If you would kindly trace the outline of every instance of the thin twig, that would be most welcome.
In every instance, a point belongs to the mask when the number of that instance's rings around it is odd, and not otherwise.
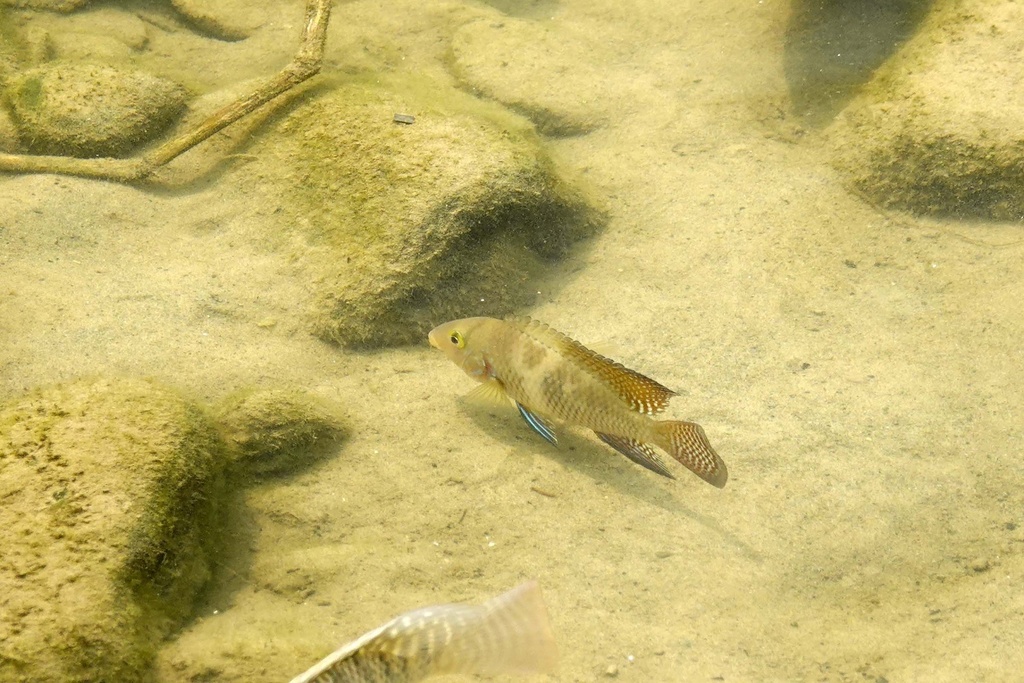
[[[309,0],[306,10],[306,18],[301,44],[296,56],[281,72],[251,93],[222,108],[188,131],[164,143],[140,158],[98,158],[88,159],[58,156],[7,154],[0,154],[0,172],[25,173],[52,173],[129,182],[146,178],[159,168],[226,127],[317,74],[321,69],[332,0]]]

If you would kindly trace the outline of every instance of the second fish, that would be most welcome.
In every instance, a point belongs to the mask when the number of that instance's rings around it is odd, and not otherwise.
[[[474,393],[504,397],[512,400],[527,423],[553,445],[558,441],[548,421],[554,419],[592,429],[600,439],[631,460],[663,476],[675,478],[651,445],[657,446],[706,481],[721,489],[728,479],[727,468],[708,441],[702,428],[693,422],[650,419],[649,415],[660,413],[676,392],[591,350],[542,323],[524,317],[502,320],[481,317],[457,320],[440,325],[429,333],[430,343],[482,384]]]

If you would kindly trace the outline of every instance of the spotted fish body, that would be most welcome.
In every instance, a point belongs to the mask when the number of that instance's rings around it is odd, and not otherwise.
[[[413,683],[434,675],[457,673],[492,675],[510,673],[550,673],[555,667],[557,654],[540,590],[536,582],[530,581],[478,606],[459,604],[441,605],[419,609],[400,616],[339,649],[296,678],[290,683]]]
[[[657,382],[599,354],[542,323],[526,318],[509,319],[469,318],[440,325],[431,332],[428,339],[471,376],[484,384],[480,392],[502,394],[513,401],[528,424],[554,444],[557,440],[548,419],[579,425],[594,431],[606,443],[635,462],[662,475],[674,478],[651,444],[661,448],[706,481],[718,487],[724,486],[728,476],[725,464],[710,445],[701,426],[691,422],[655,420],[650,417],[662,411],[676,393]]]

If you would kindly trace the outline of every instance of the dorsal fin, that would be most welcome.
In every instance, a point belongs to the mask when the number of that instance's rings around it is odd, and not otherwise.
[[[540,322],[527,317],[517,317],[507,320],[524,333],[552,347],[565,357],[574,361],[591,374],[602,381],[614,391],[635,411],[645,414],[656,414],[665,409],[669,400],[677,393],[649,378],[589,349],[580,343]]]

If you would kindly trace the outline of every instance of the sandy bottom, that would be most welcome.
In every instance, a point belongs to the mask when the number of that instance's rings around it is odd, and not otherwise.
[[[613,672],[621,681],[1012,681],[1024,665],[1024,465],[1023,244],[1020,225],[948,224],[879,213],[845,191],[821,155],[812,130],[797,141],[778,133],[787,91],[781,64],[786,11],[752,3],[649,3],[628,13],[615,3],[567,2],[554,7],[552,21],[607,33],[632,46],[627,67],[644,76],[648,95],[604,128],[585,136],[550,141],[554,155],[589,179],[611,208],[610,227],[540,283],[542,304],[528,313],[583,341],[614,343],[622,362],[680,391],[669,414],[698,421],[731,469],[730,483],[719,491],[680,470],[678,482],[658,478],[584,435],[564,434],[559,450],[548,446],[512,413],[493,415],[458,400],[473,383],[428,346],[354,354],[320,343],[301,329],[307,290],[273,249],[241,240],[245,222],[263,214],[258,199],[210,182],[170,192],[43,175],[0,179],[0,398],[85,374],[139,374],[157,377],[209,402],[239,387],[305,387],[346,407],[354,435],[334,457],[299,475],[257,483],[241,491],[228,521],[237,534],[195,619],[158,657],[160,680],[285,681],[337,646],[407,609],[444,601],[481,601],[531,577],[541,581],[562,655],[558,681],[593,681]],[[224,78],[263,74],[238,43]]]

